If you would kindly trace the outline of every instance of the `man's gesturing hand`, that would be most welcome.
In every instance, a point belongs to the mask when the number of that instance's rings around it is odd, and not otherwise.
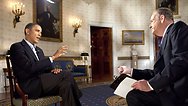
[[[54,54],[52,57],[52,60],[54,60],[59,57],[63,55],[63,53],[66,53],[66,50],[69,48],[66,46],[61,46]]]

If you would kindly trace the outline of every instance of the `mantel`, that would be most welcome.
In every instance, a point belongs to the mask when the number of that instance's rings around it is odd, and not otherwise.
[[[83,58],[80,56],[62,56],[56,59],[59,60],[59,59],[62,60],[62,59],[67,60],[73,59],[76,60],[81,60]]]
[[[120,57],[117,57],[118,60],[131,60],[133,58],[130,56],[124,56]],[[150,59],[150,56],[138,56],[138,59]]]

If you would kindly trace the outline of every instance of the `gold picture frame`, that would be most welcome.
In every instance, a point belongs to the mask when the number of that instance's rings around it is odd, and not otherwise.
[[[122,30],[122,45],[144,45],[144,30]]]
[[[170,7],[172,6],[172,3],[168,4],[168,8],[170,8],[173,12],[174,15],[178,15],[179,14],[178,11],[179,11],[178,8],[178,0],[175,0],[174,7]],[[160,4],[163,3],[161,2],[165,0],[156,0],[156,9],[160,7]]]
[[[34,22],[39,24],[42,28],[42,35],[41,40],[48,41],[57,42],[61,42],[63,41],[62,28],[62,0],[57,0],[54,2],[50,2],[46,0],[33,0],[33,20]]]

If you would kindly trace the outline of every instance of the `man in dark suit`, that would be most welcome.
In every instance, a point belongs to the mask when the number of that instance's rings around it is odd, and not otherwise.
[[[82,94],[74,80],[73,75],[72,77],[71,72],[64,70],[58,69],[54,69],[53,64],[53,60],[54,60],[62,55],[62,53],[66,52],[67,48],[66,46],[63,46],[58,49],[51,57],[45,57],[43,51],[38,47],[36,45],[40,39],[42,30],[40,26],[38,24],[32,23],[28,23],[30,24],[27,24],[24,30],[25,34],[25,39],[24,39],[20,42],[15,43],[11,45],[10,50],[10,56],[12,64],[13,71],[19,83],[22,90],[26,93],[27,93],[29,98],[34,98],[32,99],[38,98],[42,96],[53,95],[58,95],[62,97],[63,101],[63,106],[79,106],[81,105],[79,99],[80,98]]]
[[[153,70],[147,69],[144,70],[128,68],[127,66],[120,66],[118,69],[121,74],[130,74],[132,78],[133,78],[139,81],[132,84],[133,90],[128,93],[126,98],[129,106],[184,106],[188,106],[188,42],[188,27],[185,23],[181,21],[174,23],[172,11],[170,9],[166,8],[160,8],[153,12],[153,13],[151,17],[151,22],[150,27],[152,31],[153,34],[157,36],[163,37],[162,40],[158,59],[155,64]]]

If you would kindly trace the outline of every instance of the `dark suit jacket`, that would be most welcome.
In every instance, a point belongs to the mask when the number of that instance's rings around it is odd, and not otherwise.
[[[23,41],[16,43],[12,44],[10,50],[10,55],[13,71],[21,87],[24,91],[26,93],[29,95],[29,98],[37,98],[41,95],[42,91],[42,86],[41,81],[39,77],[42,73],[50,72],[50,71],[52,68],[52,64],[49,58],[45,58],[43,51],[38,47],[36,47],[38,54],[39,59],[40,57],[40,61],[38,61],[35,55],[32,50],[27,43],[23,40]]]
[[[152,86],[155,91],[159,94],[163,105],[166,106],[171,106],[176,105],[180,106],[180,103],[188,102],[188,26],[184,23],[180,21],[168,27],[166,34],[163,39],[162,45],[161,45],[159,57],[157,61],[154,66],[154,70],[148,70],[150,69],[141,70],[135,69],[134,68],[132,77],[139,80],[140,79],[144,79],[149,80],[150,85]]]

